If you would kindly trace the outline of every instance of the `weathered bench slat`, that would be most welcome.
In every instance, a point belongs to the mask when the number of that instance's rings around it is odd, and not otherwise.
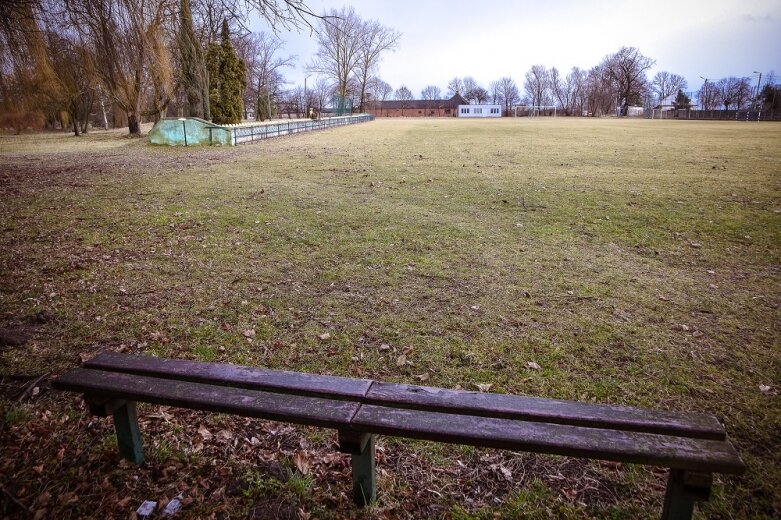
[[[626,462],[705,472],[740,473],[746,468],[729,442],[595,428],[451,414],[369,405],[362,405],[352,422],[353,428],[371,433],[461,444]]]
[[[513,395],[462,391],[412,385],[374,382],[362,402],[370,404],[469,415],[514,419],[599,428],[683,436],[717,440],[726,439],[724,428],[715,417],[706,414],[665,412],[625,406],[594,404]]]
[[[562,424],[675,435],[721,440],[726,437],[724,429],[716,418],[708,414],[664,412],[624,406],[594,404],[512,395],[462,391],[420,386],[377,382],[369,380],[311,374],[216,363],[209,363],[113,353],[101,354],[85,363],[86,368],[120,372],[186,381],[197,382],[333,399],[350,399],[372,404],[471,415],[541,421]]]
[[[354,399],[363,397],[373,382],[369,380],[249,367],[220,363],[211,363],[104,352],[84,363],[84,368],[89,368],[186,381],[207,383],[292,394],[337,399]]]
[[[156,378],[145,376],[82,368],[78,368],[64,374],[52,383],[56,389],[80,392],[88,395],[166,405],[252,417],[328,428],[343,429],[348,427],[351,419],[360,407],[359,403],[283,394],[246,389]]]

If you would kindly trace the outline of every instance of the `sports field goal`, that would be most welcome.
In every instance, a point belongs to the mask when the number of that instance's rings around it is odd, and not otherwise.
[[[518,105],[514,107],[514,117],[529,117],[533,118],[542,117],[556,117],[557,113],[557,106],[553,105]]]

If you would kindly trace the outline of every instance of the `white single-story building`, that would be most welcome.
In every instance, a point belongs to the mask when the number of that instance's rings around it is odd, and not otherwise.
[[[463,117],[470,118],[501,117],[502,107],[501,105],[486,104],[482,105],[458,105],[457,117]]]

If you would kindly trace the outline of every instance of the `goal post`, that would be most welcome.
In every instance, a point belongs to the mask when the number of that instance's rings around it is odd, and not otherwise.
[[[513,107],[514,109],[514,117],[522,117],[524,116],[532,118],[545,117],[543,116],[553,117],[557,117],[557,106],[553,105],[517,105]]]

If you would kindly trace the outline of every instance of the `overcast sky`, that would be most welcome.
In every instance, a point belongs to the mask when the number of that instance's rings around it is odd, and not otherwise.
[[[654,0],[650,1],[616,0],[549,0],[545,1],[499,0],[470,1],[450,0],[356,0],[351,3],[322,0],[308,0],[307,4],[317,13],[351,4],[362,18],[377,20],[402,32],[399,50],[385,55],[378,74],[395,89],[405,83],[418,98],[424,86],[433,84],[445,91],[447,82],[455,76],[471,75],[487,89],[489,82],[507,75],[512,76],[522,90],[523,76],[532,65],[556,66],[565,73],[573,66],[589,68],[599,63],[604,56],[624,46],[634,46],[657,62],[649,77],[658,71],[665,70],[683,75],[688,80],[688,90],[698,90],[704,81],[699,76],[714,79],[729,76],[749,76],[756,85],[757,78],[753,71],[774,71],[781,77],[781,0]],[[294,84],[304,84],[305,68],[318,48],[306,29],[299,32],[281,30],[278,35],[286,42],[285,53],[298,55],[297,68],[284,74]],[[252,23],[253,30],[269,30],[264,22]]]

